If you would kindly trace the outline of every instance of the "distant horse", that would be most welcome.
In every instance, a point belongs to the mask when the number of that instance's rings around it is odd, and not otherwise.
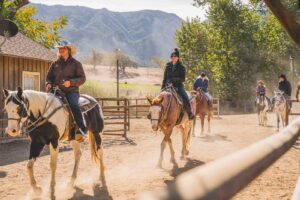
[[[286,122],[287,117],[288,113],[288,106],[286,98],[284,97],[284,93],[282,92],[275,92],[274,101],[274,108],[277,118],[277,129],[279,132],[279,128],[280,120],[281,118],[282,126],[285,127],[287,125]]]
[[[59,141],[68,140],[69,132],[69,124],[70,122],[68,113],[58,98],[52,94],[28,90],[22,91],[22,89],[18,87],[18,91],[12,91],[4,90],[5,104],[5,109],[8,115],[8,126],[6,131],[9,135],[14,137],[19,135],[24,127],[25,122],[28,122],[27,129],[31,139],[29,160],[27,166],[31,186],[36,194],[41,194],[41,189],[37,184],[34,175],[33,167],[36,160],[45,145],[49,145],[50,151],[51,182],[50,185],[51,197],[55,196],[55,176],[57,165],[57,158],[59,151],[58,145]],[[89,144],[92,158],[96,161],[99,167],[100,171],[99,179],[105,184],[102,143],[100,134],[104,127],[103,115],[99,104],[91,97],[86,96],[92,101],[95,101],[96,106],[87,111],[84,116],[89,133]],[[73,149],[75,158],[75,163],[70,184],[73,185],[76,178],[81,154],[81,146],[79,142],[75,140],[71,140],[71,145]]]
[[[199,116],[201,121],[201,134],[204,134],[204,123],[205,117],[207,114],[208,127],[208,131],[210,134],[211,130],[211,127],[210,122],[213,116],[213,112],[210,110],[208,102],[205,96],[204,95],[203,91],[200,90],[198,91],[195,90],[191,92],[193,93],[191,94],[196,95],[196,116]],[[195,129],[196,119],[195,117],[193,128],[193,136],[195,136]]]
[[[164,136],[161,145],[161,150],[158,165],[158,167],[162,168],[163,154],[167,143],[169,145],[171,156],[171,161],[176,169],[178,165],[175,158],[175,152],[172,144],[171,135],[175,126],[178,128],[182,135],[182,144],[181,159],[183,159],[189,154],[190,138],[191,131],[193,124],[191,120],[190,121],[186,112],[182,112],[182,106],[177,100],[175,92],[171,90],[161,92],[157,97],[152,100],[148,98],[150,105],[149,113],[148,117],[151,121],[153,131],[158,131],[159,128],[163,132]],[[193,109],[195,110],[195,100],[192,100],[191,104]]]
[[[266,96],[262,95],[258,97],[256,101],[257,110],[258,114],[258,119],[259,125],[264,126],[268,125],[267,124],[267,113],[270,109],[271,106]]]

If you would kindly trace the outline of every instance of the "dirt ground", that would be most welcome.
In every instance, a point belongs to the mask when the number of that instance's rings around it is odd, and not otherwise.
[[[73,154],[68,144],[62,144],[58,162],[56,196],[57,200],[73,199],[78,200],[103,199],[119,199],[123,200],[141,198],[146,192],[159,191],[173,183],[178,175],[192,168],[199,166],[242,148],[275,133],[275,119],[274,114],[269,114],[269,127],[258,127],[256,115],[233,115],[223,116],[219,119],[214,119],[212,123],[212,134],[202,137],[192,137],[190,154],[187,160],[183,161],[179,159],[181,147],[181,137],[175,130],[172,136],[179,168],[173,171],[169,160],[169,152],[166,148],[164,164],[164,169],[155,168],[158,158],[162,134],[155,134],[150,131],[150,122],[145,119],[131,120],[132,126],[129,135],[129,142],[119,137],[103,136],[104,141],[107,187],[93,185],[98,175],[98,170],[91,160],[85,143],[84,149],[75,188],[69,189],[67,185],[73,166]],[[276,200],[289,199],[295,186],[296,180],[300,171],[300,151],[293,148],[233,199],[238,200]],[[29,145],[28,141],[17,141],[6,144],[0,144],[0,200],[34,199],[29,184],[26,167]],[[38,182],[42,187],[44,192],[41,199],[46,199],[50,178],[50,172],[48,151],[46,148],[35,164],[35,174]],[[198,124],[195,129],[199,130]]]

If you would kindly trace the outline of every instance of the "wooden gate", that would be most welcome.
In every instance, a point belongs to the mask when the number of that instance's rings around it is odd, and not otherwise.
[[[130,129],[130,118],[129,103],[128,99],[124,98],[96,98],[97,100],[101,105],[104,116],[104,120],[105,126],[103,135],[115,135],[122,136],[126,138],[127,138],[127,134]]]

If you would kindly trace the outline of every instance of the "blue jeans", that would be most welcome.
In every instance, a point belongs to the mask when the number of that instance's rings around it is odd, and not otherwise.
[[[204,91],[205,99],[206,97],[207,101],[212,102],[212,98],[208,92],[205,93]]]
[[[79,97],[80,97],[79,93],[65,93],[66,97],[69,104],[74,117],[76,123],[81,130],[85,131],[86,129],[83,118],[80,108],[79,103]]]

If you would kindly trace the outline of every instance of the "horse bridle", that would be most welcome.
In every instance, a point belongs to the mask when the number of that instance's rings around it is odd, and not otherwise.
[[[50,107],[51,103],[50,105],[48,105],[48,101],[47,99],[45,106],[45,108],[43,114],[41,114],[41,116],[26,127],[27,131],[26,132],[22,132],[23,134],[27,134],[31,132],[37,128],[42,125],[59,110],[65,106],[61,106],[54,109],[47,117],[43,119],[43,116],[47,111]],[[22,109],[21,113],[20,118],[9,118],[7,119],[8,121],[11,120],[17,121],[18,125],[18,127],[20,130],[24,128],[24,125],[20,126],[20,124],[22,120],[22,118],[25,118],[23,115],[25,110],[26,115],[26,120],[22,123],[24,124],[28,121],[29,117],[29,115],[27,111],[29,105],[28,103],[26,107],[25,104],[22,100],[21,100],[16,97],[12,96],[18,103],[22,105]]]
[[[150,121],[152,122],[153,121],[158,121],[158,125],[160,123],[162,116],[163,110],[163,106],[161,105],[153,105],[155,106],[159,106],[161,108],[159,116],[157,119],[153,119],[152,116],[149,116]]]
[[[7,121],[17,121],[18,125],[19,126],[20,126],[20,124],[22,120],[22,118],[26,118],[25,117],[27,118],[24,122],[26,122],[28,118],[28,113],[27,114],[28,104],[26,106],[25,104],[22,100],[16,97],[12,96],[12,98],[13,98],[20,104],[18,105],[22,107],[22,109],[20,113],[22,114],[18,114],[21,116],[18,118],[8,118]],[[24,113],[26,113],[26,116],[24,116]],[[22,128],[22,127],[18,127],[21,128]]]

